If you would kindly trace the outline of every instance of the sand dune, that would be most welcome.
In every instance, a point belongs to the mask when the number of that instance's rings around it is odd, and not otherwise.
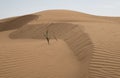
[[[37,16],[35,15],[25,15],[27,16],[18,17],[11,20],[11,19],[8,20],[0,23],[0,31],[4,31],[11,30],[19,28],[24,25],[31,21],[32,20],[37,18]]]
[[[49,24],[40,24],[32,25],[24,26],[18,30],[11,33],[10,33],[9,37],[13,39],[44,39],[45,41],[45,37],[44,35],[47,30],[48,30],[49,34],[49,38],[52,39],[56,39],[54,40],[60,39],[64,40],[73,51],[75,54],[75,55],[79,56],[79,55],[81,52],[85,53],[85,55],[87,58],[86,53],[90,54],[92,54],[88,52],[92,52],[93,47],[92,42],[89,37],[88,34],[84,33],[84,32],[81,28],[80,26],[68,23],[49,23],[51,24],[47,23]],[[80,56],[79,59],[80,58],[84,57],[84,55]]]
[[[119,78],[120,76],[120,42],[120,28],[119,17],[114,18],[110,17],[104,17],[94,16],[82,13],[72,11],[60,10],[51,10],[47,11],[43,11],[35,14],[19,17],[6,19],[0,22],[0,34],[1,36],[0,41],[2,45],[0,45],[0,77],[3,78],[20,78],[18,77],[25,78]],[[47,39],[48,36],[50,44],[48,44]]]

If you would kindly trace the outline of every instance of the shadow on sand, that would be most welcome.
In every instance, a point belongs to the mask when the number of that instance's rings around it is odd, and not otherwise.
[[[23,16],[15,18],[11,20],[10,20],[0,23],[0,32],[5,31],[16,29],[21,27],[31,21],[39,17],[36,15],[25,15],[27,16]]]

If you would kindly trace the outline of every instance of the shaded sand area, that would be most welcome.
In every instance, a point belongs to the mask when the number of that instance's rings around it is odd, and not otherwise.
[[[120,76],[120,27],[119,18],[106,17],[102,17],[94,16],[82,13],[72,11],[60,10],[50,10],[48,11],[42,11],[42,12],[29,15],[25,16],[17,17],[1,20],[0,25],[0,44],[1,42],[0,49],[0,77],[3,78],[119,78]],[[48,44],[47,39],[48,37],[50,44]]]

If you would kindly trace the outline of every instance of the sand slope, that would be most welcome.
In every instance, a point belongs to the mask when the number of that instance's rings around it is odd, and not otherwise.
[[[5,21],[6,22],[1,22],[0,25],[0,31],[5,31],[19,28],[32,20],[37,18],[37,16],[35,15],[28,15],[20,17],[14,19]]]
[[[19,17],[7,19],[5,21],[1,21],[0,24],[0,41],[2,45],[0,45],[0,77],[3,78],[19,78],[17,77],[26,78],[119,78],[120,76],[120,35],[119,18],[106,17],[102,17],[94,16],[82,13],[70,11],[60,10],[48,10],[50,11],[45,11],[30,15]],[[46,31],[49,31],[50,45],[48,45],[46,38],[44,35],[45,33],[46,35]]]

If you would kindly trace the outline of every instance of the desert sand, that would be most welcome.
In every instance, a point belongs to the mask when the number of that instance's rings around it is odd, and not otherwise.
[[[28,15],[17,17],[16,17],[0,20],[0,74],[0,78],[120,78],[120,26],[119,28],[120,22],[120,17],[109,17],[95,16],[78,12],[71,11],[65,10],[48,10]]]

